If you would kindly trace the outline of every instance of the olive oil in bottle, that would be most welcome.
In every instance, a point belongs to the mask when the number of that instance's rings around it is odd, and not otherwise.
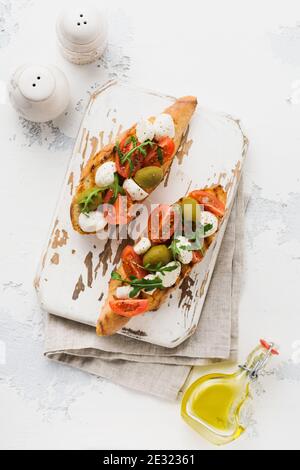
[[[205,438],[216,445],[220,445],[228,443],[236,439],[245,431],[245,427],[241,423],[241,411],[249,396],[251,383],[255,382],[258,378],[260,373],[266,366],[272,355],[279,355],[274,344],[261,340],[259,346],[254,349],[247,359],[246,363],[242,366],[233,374],[211,374],[200,378],[189,387],[183,398],[181,408],[181,414],[184,420],[195,430]]]

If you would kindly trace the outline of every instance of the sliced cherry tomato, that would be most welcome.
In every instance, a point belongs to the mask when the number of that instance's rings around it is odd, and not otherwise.
[[[142,167],[144,161],[144,157],[141,153],[137,151],[137,152],[133,153],[131,157],[133,168],[132,168],[127,160],[123,165],[121,162],[120,157],[118,152],[116,152],[116,156],[115,158],[117,171],[123,178],[127,178],[130,176],[134,176],[137,171]],[[129,151],[133,149],[134,142],[130,140],[130,134],[128,134],[119,144],[121,152],[124,154],[128,153]]]
[[[129,212],[133,202],[129,195],[123,196],[119,194],[114,204],[110,204],[110,201],[113,194],[110,195],[105,207],[104,212],[106,219],[110,225],[125,225],[129,223],[131,219]]]
[[[148,222],[148,235],[150,240],[154,243],[163,243],[169,240],[173,236],[176,229],[180,220],[179,214],[175,211],[173,206],[162,204],[155,208],[150,215]]]
[[[203,255],[201,251],[193,251],[192,255],[193,253],[192,263],[195,264],[199,263],[203,258]]]
[[[198,201],[198,203],[203,205],[205,209],[206,210],[211,212],[217,216],[220,217],[224,216],[225,210],[225,206],[217,197],[213,195],[209,192],[204,190],[197,190],[190,193],[189,196],[193,198]]]
[[[138,278],[138,279],[142,279],[143,278],[148,274],[147,271],[140,267],[141,266],[143,265],[143,261],[142,257],[137,254],[134,250],[132,246],[128,245],[129,246],[126,246],[122,253],[121,257],[122,263],[123,268],[127,277],[130,278],[130,276],[134,276]]]
[[[108,189],[103,199],[103,204],[109,204],[113,198],[114,194],[114,193],[112,189]]]
[[[152,148],[148,153],[144,160],[143,167],[152,166],[161,166],[165,163],[169,161],[173,156],[175,151],[175,144],[173,140],[168,137],[165,137],[158,140],[158,145]],[[159,153],[158,146],[161,150],[161,158],[159,157]]]
[[[171,138],[167,137],[163,137],[165,138],[161,138],[158,142],[159,146],[163,149],[164,157],[164,164],[167,160],[168,161],[173,157],[175,150],[175,145],[174,141]]]
[[[148,299],[128,299],[124,300],[113,300],[109,302],[110,307],[114,313],[118,314],[118,315],[130,318],[144,313],[148,310],[149,304]]]

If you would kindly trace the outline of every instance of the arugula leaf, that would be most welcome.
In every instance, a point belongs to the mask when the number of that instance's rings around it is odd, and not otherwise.
[[[132,298],[139,294],[141,290],[145,290],[145,291],[149,292],[157,288],[159,289],[163,289],[162,280],[158,277],[152,280],[148,279],[139,279],[134,276],[130,276],[130,280],[124,279],[117,272],[113,272],[111,276],[112,279],[120,281],[133,287],[133,288],[129,295],[131,299]]]
[[[162,266],[161,262],[160,264],[159,262],[157,265],[153,267],[149,264],[143,267],[147,270],[147,271],[156,273],[160,273],[164,276],[166,272],[171,272],[177,269],[177,267],[176,265],[172,266]]]
[[[123,164],[127,162],[127,161],[132,162],[131,156],[136,152],[140,153],[144,156],[148,155],[147,154],[145,147],[149,146],[153,147],[155,145],[152,141],[148,140],[139,145],[135,137],[136,136],[130,136],[131,140],[133,144],[133,148],[126,153],[127,154],[122,154],[122,156],[120,156],[121,163]]]
[[[114,203],[117,198],[119,194],[124,195],[126,194],[125,191],[122,186],[120,186],[119,174],[115,173],[114,178],[114,183],[108,187],[113,190],[113,197],[111,203]]]
[[[113,280],[122,281],[122,277],[121,276],[118,272],[114,271],[111,275],[111,279]]]
[[[163,152],[161,148],[161,147],[158,146],[157,149],[157,156],[160,164],[163,165],[164,162],[163,157]]]
[[[98,197],[99,199],[99,193],[103,192],[108,188],[102,188],[96,187],[88,190],[84,192],[82,196],[78,201],[81,213],[87,214],[92,211],[93,207],[92,208],[93,204],[97,201],[94,200]],[[101,200],[99,200],[99,205],[101,202]]]
[[[116,150],[120,159],[121,161],[124,156],[120,148],[120,146],[119,142],[117,142],[114,148],[115,152]]]

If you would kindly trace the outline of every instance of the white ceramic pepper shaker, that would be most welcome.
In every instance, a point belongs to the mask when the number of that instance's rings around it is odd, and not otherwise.
[[[70,100],[70,89],[67,79],[61,70],[54,66],[50,66],[29,64],[24,64],[17,69],[12,76],[8,86],[10,101],[17,112],[27,119],[36,122],[45,122],[57,118],[67,107]]]
[[[71,62],[80,65],[90,63],[98,59],[103,53],[107,44],[107,23],[105,18],[99,9],[85,1],[77,2],[68,8],[62,11],[58,19],[56,28],[59,46],[64,57]]]

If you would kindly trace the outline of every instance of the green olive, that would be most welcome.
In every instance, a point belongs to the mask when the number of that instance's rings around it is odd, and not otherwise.
[[[87,189],[78,196],[77,202],[79,205],[81,211],[84,212],[89,213],[87,212],[95,211],[98,207],[103,202],[102,191],[100,188],[96,187],[92,187],[92,188]]]
[[[147,189],[154,188],[159,185],[159,184],[163,179],[163,172],[162,168],[154,166],[150,166],[141,169],[137,171],[134,178],[135,182],[143,189]]]
[[[170,251],[167,247],[166,245],[156,245],[158,246],[154,246],[144,255],[143,259],[143,263],[144,267],[149,266],[150,268],[154,268],[158,265],[164,266],[170,262],[172,261],[172,255]]]
[[[188,222],[197,222],[200,218],[201,210],[199,205],[196,200],[190,197],[186,197],[182,199],[181,203],[183,216],[185,221]]]

